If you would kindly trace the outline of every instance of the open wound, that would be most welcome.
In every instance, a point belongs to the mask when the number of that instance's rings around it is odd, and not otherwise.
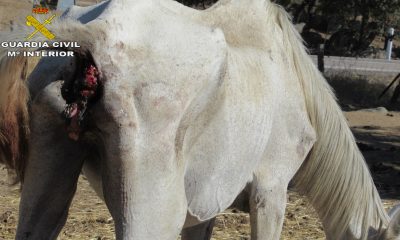
[[[89,109],[98,99],[100,90],[101,82],[99,79],[99,71],[93,63],[81,64],[82,67],[77,69],[84,69],[83,73],[78,71],[73,81],[65,82],[64,83],[61,89],[62,95],[67,104],[63,112],[63,116],[66,120],[66,128],[69,138],[76,141],[79,139],[87,124]]]

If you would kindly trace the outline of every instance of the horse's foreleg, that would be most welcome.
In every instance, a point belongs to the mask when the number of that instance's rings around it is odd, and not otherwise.
[[[266,149],[264,158],[258,167],[251,184],[250,204],[251,234],[252,240],[279,240],[282,229],[287,198],[287,189],[289,182],[298,170],[306,157],[315,140],[315,134],[310,125],[306,125],[302,122],[298,122],[299,126],[292,129],[286,126],[277,126],[273,131],[270,142]]]
[[[250,198],[250,209],[251,231],[251,240],[277,240],[280,238],[284,217],[286,201],[287,184],[282,182],[264,181],[260,179],[255,179],[253,182],[253,186]]]
[[[212,219],[194,226],[183,229],[181,235],[181,239],[184,240],[210,240],[212,235],[213,228],[215,223],[215,218],[212,218]]]
[[[18,228],[17,231],[16,239],[56,239],[66,220],[70,204],[76,189],[77,182],[83,162],[82,152],[77,143],[68,139],[64,129],[64,121],[60,118],[59,113],[58,105],[64,105],[60,99],[49,97],[55,95],[44,92],[32,106],[33,115],[31,119],[31,154],[24,175],[25,177],[21,197]]]

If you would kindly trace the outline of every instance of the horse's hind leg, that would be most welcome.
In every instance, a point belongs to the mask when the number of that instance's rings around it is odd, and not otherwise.
[[[183,229],[181,235],[181,239],[184,240],[210,240],[211,238],[214,225],[215,221],[215,218],[212,218],[212,219],[197,225]]]
[[[24,175],[25,177],[21,197],[19,217],[16,239],[56,239],[66,220],[70,203],[76,190],[77,180],[79,176],[83,161],[82,152],[77,143],[68,139],[64,129],[64,122],[59,115],[64,103],[57,95],[59,87],[51,85],[44,91],[32,105],[31,132],[31,154]]]

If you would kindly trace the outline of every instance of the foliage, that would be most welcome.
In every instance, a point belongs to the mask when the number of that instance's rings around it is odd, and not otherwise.
[[[360,56],[368,50],[370,45],[377,36],[385,36],[387,28],[400,26],[400,0],[271,0],[283,6],[292,14],[294,23],[305,23],[303,30],[303,36],[312,49],[319,45],[321,41],[325,41],[327,53],[334,55]],[[207,8],[218,0],[177,0],[186,5],[198,8]],[[396,29],[396,33],[399,35],[400,29]]]
[[[328,34],[333,37],[327,41],[328,53],[330,48],[338,53],[335,55],[358,55],[367,50],[376,36],[385,35],[388,27],[395,27],[400,25],[400,0],[278,0],[276,1],[284,6],[292,13],[294,22],[296,23],[303,22],[307,24],[303,31],[315,30],[315,31]]]

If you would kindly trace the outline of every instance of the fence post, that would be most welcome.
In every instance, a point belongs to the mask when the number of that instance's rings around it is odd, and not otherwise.
[[[324,44],[320,44],[319,46],[318,53],[318,68],[320,72],[324,73],[325,68],[324,67]]]
[[[389,28],[387,34],[388,34],[387,37],[386,55],[386,59],[390,61],[391,59],[393,44],[394,32],[394,28]]]

